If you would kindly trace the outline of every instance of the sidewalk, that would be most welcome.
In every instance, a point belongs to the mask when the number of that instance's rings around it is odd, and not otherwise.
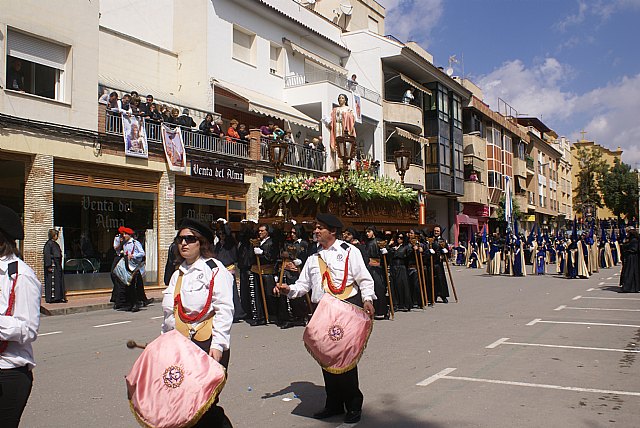
[[[41,314],[43,311],[47,315],[65,315],[113,308],[113,303],[110,302],[111,292],[106,292],[103,294],[86,294],[74,295],[71,293],[67,295],[68,303],[46,303],[43,297],[41,300],[41,307],[47,310],[48,312],[41,310]],[[145,290],[147,297],[155,299],[154,305],[160,304],[162,300],[162,292],[164,288],[154,287]]]

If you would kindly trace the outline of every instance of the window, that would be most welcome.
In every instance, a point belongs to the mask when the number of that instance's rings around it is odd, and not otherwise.
[[[270,73],[275,75],[279,75],[279,76],[283,74],[282,59],[282,47],[275,45],[271,44],[270,49]]]
[[[20,91],[60,101],[64,101],[64,72],[69,49],[65,46],[25,34],[8,28],[7,35],[6,88]]]
[[[461,100],[459,96],[454,94],[452,98],[452,106],[453,124],[456,128],[462,129],[462,105]]]
[[[501,133],[499,128],[494,127],[492,130],[493,130],[493,144],[499,147],[501,148],[499,149],[504,149],[503,144]]]
[[[512,153],[513,151],[512,143],[512,139],[510,135],[506,134],[504,136],[504,150],[508,153]]]
[[[451,170],[451,152],[450,143],[449,139],[441,136],[439,144],[440,150],[440,172],[446,174],[450,174]]]
[[[255,63],[255,35],[237,27],[233,27],[233,58],[237,59],[246,63],[254,65]]]
[[[378,20],[370,16],[368,16],[368,29],[372,32],[379,34],[379,25]]]
[[[444,88],[439,87],[438,92],[438,101],[439,119],[444,120],[442,121],[449,122],[449,97],[448,92],[443,89]]]
[[[490,124],[485,127],[486,133],[486,137],[488,145],[489,144],[494,144],[493,133],[493,129]]]
[[[519,159],[524,160],[526,160],[526,155],[525,150],[526,152],[526,147],[524,143],[520,142],[518,145],[518,155]]]

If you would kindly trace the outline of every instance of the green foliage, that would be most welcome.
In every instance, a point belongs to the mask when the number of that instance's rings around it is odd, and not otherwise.
[[[506,196],[502,195],[496,210],[496,216],[499,221],[504,221],[505,217]],[[523,218],[523,214],[516,199],[514,197],[512,200],[512,216],[514,220],[520,220]]]
[[[603,199],[606,206],[619,218],[623,214],[629,217],[634,216],[637,211],[638,201],[638,177],[636,172],[632,171],[630,166],[620,161],[616,157],[613,168],[608,168],[600,178],[599,183]]]
[[[364,171],[350,171],[346,179],[342,176],[337,178],[329,176],[315,177],[304,175],[284,175],[271,182],[264,184],[260,191],[260,196],[263,200],[273,203],[285,202],[311,200],[321,205],[326,204],[330,199],[342,196],[347,188],[352,188],[360,199],[364,201],[383,200],[397,202],[403,204],[410,204],[417,201],[417,192],[404,186],[399,182],[387,177],[376,177]]]
[[[590,203],[598,207],[603,207],[601,191],[599,184],[601,179],[606,172],[608,168],[607,164],[602,158],[600,151],[587,148],[581,148],[576,153],[574,165],[579,168],[577,188],[573,189],[573,201],[576,211],[581,213],[583,204]]]

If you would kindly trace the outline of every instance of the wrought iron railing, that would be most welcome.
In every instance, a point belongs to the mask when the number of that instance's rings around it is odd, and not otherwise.
[[[325,151],[303,146],[299,144],[289,144],[289,148],[286,160],[285,165],[322,172],[324,172],[326,167],[326,162]],[[269,153],[269,145],[272,140],[267,138],[261,138],[260,149],[261,161],[270,162]]]
[[[204,134],[198,131],[182,127],[182,136],[186,148],[211,153],[221,154],[235,157],[249,159],[249,153],[248,142],[233,139],[225,137],[220,138]],[[113,135],[122,135],[122,120],[121,115],[107,112],[105,120],[105,133]],[[156,122],[145,121],[145,129],[148,142],[162,143],[161,124]]]
[[[328,70],[316,70],[307,72],[303,75],[293,75],[285,77],[285,87],[293,87],[320,82],[327,82],[335,84],[335,85],[348,91],[352,91],[366,99],[377,104],[381,104],[381,95],[375,91],[371,90],[360,84],[352,81],[344,75]]]

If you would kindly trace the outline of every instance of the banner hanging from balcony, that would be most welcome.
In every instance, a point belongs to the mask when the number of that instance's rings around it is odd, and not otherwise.
[[[169,168],[172,171],[186,174],[187,170],[187,165],[186,153],[180,128],[178,125],[174,130],[165,124],[162,124],[162,137],[164,150]]]
[[[143,158],[148,159],[148,146],[144,118],[140,118],[122,113],[122,130],[125,147],[125,155],[128,156]]]
[[[352,106],[353,106],[355,122],[361,124],[362,122],[362,104],[361,97],[358,93],[352,92]]]

